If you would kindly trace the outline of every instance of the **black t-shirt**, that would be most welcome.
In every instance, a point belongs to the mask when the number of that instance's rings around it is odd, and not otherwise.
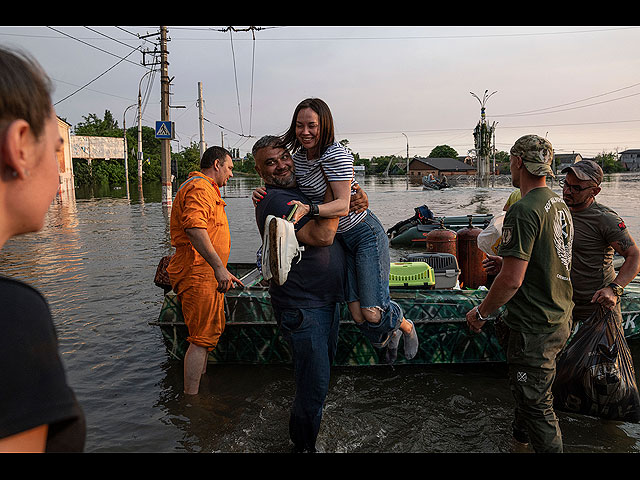
[[[49,425],[46,452],[83,452],[86,430],[84,414],[66,380],[66,376],[58,351],[58,343],[48,304],[38,291],[24,283],[0,276],[0,439],[46,424]]]
[[[293,262],[286,281],[283,285],[279,286],[272,282],[269,291],[272,303],[282,308],[312,308],[325,306],[344,301],[344,285],[346,268],[344,254],[340,242],[334,241],[332,245],[327,247],[315,247],[299,243],[305,247],[300,261],[296,258]],[[298,200],[304,203],[311,203],[298,188],[288,189],[267,186],[267,194],[257,205],[255,214],[261,237],[263,234],[264,224],[268,215],[273,215],[277,217],[287,216],[293,206],[286,204],[292,200]],[[310,218],[305,216],[294,225],[297,232]]]

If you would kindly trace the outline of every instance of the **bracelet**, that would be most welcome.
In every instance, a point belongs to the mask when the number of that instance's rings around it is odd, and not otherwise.
[[[477,319],[480,321],[486,321],[488,320],[488,316],[487,318],[483,318],[480,313],[479,310],[478,306],[475,307]]]

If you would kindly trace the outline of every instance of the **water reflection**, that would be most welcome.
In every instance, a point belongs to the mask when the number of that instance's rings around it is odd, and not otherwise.
[[[0,273],[27,281],[44,293],[52,309],[68,376],[88,416],[87,452],[185,451],[190,452],[288,452],[287,420],[293,385],[290,367],[210,367],[203,384],[203,396],[188,402],[182,394],[182,365],[169,359],[159,331],[147,324],[158,317],[163,292],[152,283],[159,258],[171,251],[168,213],[161,206],[160,184],[131,187],[129,199],[124,189],[95,188],[90,191],[76,191],[76,202],[52,204],[43,231],[10,240],[0,254]],[[510,452],[509,425],[513,403],[500,366],[465,366],[335,369],[318,447],[327,452]],[[386,228],[414,214],[414,207],[426,204],[437,216],[500,212],[513,187],[507,184],[487,189],[456,187],[440,191],[423,191],[421,187],[405,187],[405,178],[360,178],[372,209]],[[621,422],[605,422],[589,417],[561,414],[561,423],[568,452],[628,452],[640,449],[640,426]],[[223,190],[231,229],[233,262],[253,261],[260,242],[250,196],[259,179],[234,177]],[[638,174],[608,175],[597,199],[622,215],[635,238],[640,238]],[[401,249],[392,249],[392,261],[405,253]],[[634,359],[640,358],[637,345],[632,347]]]

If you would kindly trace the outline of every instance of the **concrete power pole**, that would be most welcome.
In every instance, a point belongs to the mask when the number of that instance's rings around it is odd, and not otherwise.
[[[170,83],[170,79],[168,75],[167,26],[161,26],[161,121],[170,121],[170,94],[169,89]],[[162,187],[162,206],[168,208],[172,205],[171,161],[170,143],[170,139],[161,139],[161,155]]]
[[[200,141],[199,145],[200,147],[200,157],[201,159],[203,154],[206,149],[206,144],[204,139],[203,110],[202,82],[198,82],[198,95],[199,115],[199,119]]]

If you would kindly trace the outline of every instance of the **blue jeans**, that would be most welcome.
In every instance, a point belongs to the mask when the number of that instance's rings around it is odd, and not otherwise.
[[[379,308],[381,313],[381,319],[379,323],[363,322],[357,325],[374,347],[379,347],[388,338],[390,333],[398,328],[403,317],[403,312],[400,306],[395,302],[391,301],[389,287],[390,260],[388,238],[380,220],[369,210],[368,215],[358,224],[346,232],[340,233],[337,236],[344,246],[347,253],[347,277],[346,298],[348,303],[359,300],[361,308]]]
[[[296,391],[290,415],[289,432],[295,451],[315,452],[315,445],[321,422],[323,405],[328,391],[330,376],[330,370],[337,348],[340,314],[339,304],[316,308],[294,309],[282,309],[274,305],[273,309],[282,334],[290,346],[293,360]]]

